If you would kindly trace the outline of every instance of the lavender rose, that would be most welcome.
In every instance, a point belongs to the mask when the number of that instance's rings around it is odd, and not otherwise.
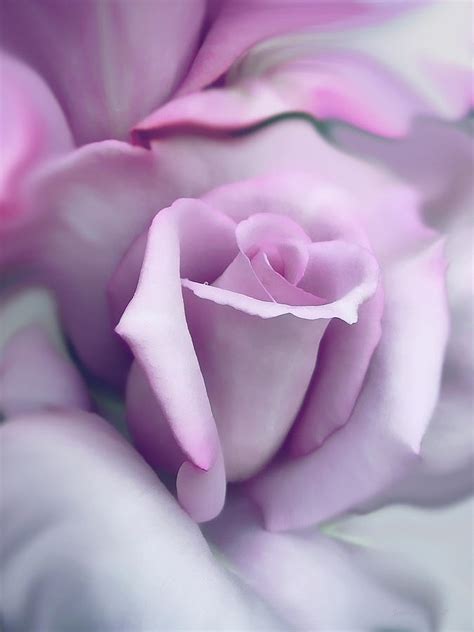
[[[262,508],[269,528],[304,526],[333,516],[379,491],[406,468],[417,452],[436,399],[447,331],[442,241],[419,221],[414,200],[401,198],[393,210],[363,209],[351,192],[312,177],[290,174],[226,185],[198,200],[184,199],[159,212],[150,228],[138,286],[116,329],[132,348],[136,360],[128,384],[129,418],[136,443],[155,467],[177,471],[177,492],[182,505],[199,521],[215,517],[224,503],[225,481],[241,483]],[[133,289],[142,243],[139,239],[122,262],[110,289],[112,298],[126,304],[122,291]]]

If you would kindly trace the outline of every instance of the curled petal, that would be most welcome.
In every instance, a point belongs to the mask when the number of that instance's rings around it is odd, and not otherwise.
[[[191,291],[199,298],[215,302],[220,305],[227,305],[251,315],[266,319],[288,314],[308,320],[339,318],[350,324],[357,322],[357,311],[360,305],[375,293],[378,283],[379,270],[377,262],[371,253],[355,245],[335,241],[312,244],[310,248],[311,253],[308,266],[299,285],[306,292],[317,297],[316,305],[285,305],[284,303],[268,302],[224,288],[183,280],[183,286]],[[326,273],[323,285],[323,276],[316,275],[315,267]],[[326,292],[326,303],[320,304],[319,297]],[[314,266],[310,264],[313,258]]]
[[[236,248],[233,221],[197,201],[180,200],[157,216],[150,230],[144,261],[137,290],[117,326],[117,331],[127,341],[140,365],[144,371],[182,449],[194,465],[204,471],[211,470],[219,459],[220,446],[209,401],[186,321],[182,295],[180,275],[192,272],[199,278],[218,275],[221,268],[233,257]],[[194,480],[196,471],[185,469],[179,480],[186,481],[186,486]],[[225,487],[224,473],[221,466],[216,475]],[[198,237],[192,250],[187,246],[194,235]],[[207,505],[207,491],[201,500]],[[183,399],[182,392],[187,392],[187,398]]]

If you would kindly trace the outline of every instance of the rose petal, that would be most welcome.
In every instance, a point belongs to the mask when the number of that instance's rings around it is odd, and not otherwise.
[[[381,334],[381,320],[383,309],[383,292],[380,286],[375,295],[360,307],[358,322],[350,326],[338,319],[331,321],[325,334],[320,347],[317,366],[313,380],[308,390],[304,406],[294,427],[289,447],[292,454],[298,456],[309,454],[317,448],[336,430],[347,422],[357,400],[373,354],[379,342]]]
[[[301,320],[289,314],[274,318],[261,318],[211,300],[203,299],[185,289],[186,317],[218,429],[224,455],[227,480],[237,480],[246,478],[258,471],[275,453],[282,443],[300,407],[316,361],[320,339],[327,325],[327,319]],[[240,295],[244,301],[247,296]]]
[[[2,444],[2,536],[1,540],[3,585],[2,604],[3,622],[8,629],[35,630],[87,630],[91,631],[197,629],[282,629],[278,620],[256,596],[217,562],[195,524],[189,519],[138,455],[107,423],[93,415],[49,413],[15,418],[0,429]]]
[[[290,283],[282,276],[274,270],[265,254],[261,252],[252,259],[252,267],[257,277],[276,303],[285,304],[293,306],[310,305],[316,305],[325,304],[325,300],[313,294],[306,292],[302,289]]]
[[[126,409],[127,421],[133,441],[140,453],[153,468],[159,471],[169,472],[176,475],[180,467],[186,459],[186,455],[180,447],[173,433],[160,404],[145,374],[136,361],[134,361],[128,374],[126,396]]]
[[[60,334],[56,311],[52,299],[47,292],[38,288],[29,288],[17,291],[2,302],[0,309],[3,339],[0,343],[0,410],[5,417],[46,408],[59,407],[83,409],[87,410],[90,406],[86,388],[79,373],[68,357]]]
[[[26,223],[31,220],[24,201],[24,182],[47,158],[69,151],[72,147],[72,140],[63,114],[48,87],[36,73],[20,62],[2,53],[0,57],[0,73],[2,88],[2,105],[0,113],[0,134],[2,146],[0,153],[0,236],[2,243],[0,259],[3,263],[24,250],[28,250],[29,242],[34,236],[27,231]]]
[[[375,495],[404,473],[420,452],[420,444],[437,400],[440,375],[447,335],[447,319],[443,279],[444,267],[441,243],[437,243],[417,255],[400,261],[385,273],[384,284],[386,298],[382,327],[382,337],[374,355],[362,390],[350,419],[318,449],[306,457],[286,460],[274,465],[249,484],[249,492],[263,510],[267,527],[274,531],[304,526],[330,518],[347,510]]]
[[[386,164],[391,170],[419,189],[423,197],[423,210],[425,221],[435,227],[446,235],[447,282],[448,298],[452,322],[445,360],[439,403],[434,413],[422,445],[421,459],[407,476],[371,504],[398,502],[433,505],[448,503],[470,495],[473,489],[474,443],[473,420],[474,367],[472,361],[473,355],[466,351],[466,341],[471,339],[472,322],[474,318],[472,296],[473,277],[472,254],[473,229],[472,214],[473,184],[472,176],[473,146],[468,124],[465,129],[446,125],[438,121],[419,120],[406,139],[390,143],[346,130],[336,130],[335,137],[349,150]]]
[[[166,104],[141,122],[135,130],[135,138],[145,141],[179,129],[201,129],[223,132],[253,126],[272,117],[290,112],[304,112],[320,119],[338,119],[378,134],[391,137],[405,134],[416,116],[429,114],[451,119],[460,118],[468,112],[471,102],[471,69],[470,65],[471,17],[468,3],[424,2],[410,2],[403,7],[400,3],[378,3],[379,17],[383,18],[375,28],[362,20],[349,28],[312,30],[310,19],[305,25],[305,33],[268,40],[257,46],[232,68],[226,86],[203,91],[196,90],[201,86],[193,80],[193,73],[200,60],[198,56],[182,91],[189,93]]]
[[[369,20],[377,17],[378,8],[366,2],[343,1],[336,4],[327,1],[313,0],[301,2],[296,5],[288,0],[276,4],[265,0],[252,0],[236,4],[228,0],[222,0],[210,11],[211,25],[183,85],[180,92],[188,92],[201,88],[215,81],[237,59],[254,44],[275,35],[300,30],[309,26],[326,28],[335,24],[361,20]]]
[[[202,377],[186,323],[181,288],[180,276],[194,271],[194,266],[202,266],[206,252],[205,270],[197,271],[198,277],[204,274],[216,275],[223,263],[231,260],[236,250],[233,222],[197,200],[179,200],[156,217],[150,230],[138,288],[115,330],[128,342],[145,372],[183,450],[196,465],[206,470],[213,464],[217,456],[218,440]],[[187,242],[195,235],[199,235],[191,251]],[[187,393],[187,401],[182,396],[183,392]]]
[[[302,296],[305,301],[308,293],[316,297],[313,304],[295,306],[282,303],[271,302],[240,293],[240,285],[236,288],[227,284],[209,285],[183,280],[183,287],[190,289],[197,297],[225,306],[229,306],[253,316],[267,319],[289,314],[301,319],[312,320],[338,318],[350,324],[357,322],[357,311],[361,304],[373,295],[378,285],[379,268],[376,261],[370,252],[355,245],[337,241],[316,243],[308,246],[310,253],[309,263],[304,276],[299,285],[306,293]],[[325,295],[326,302],[320,304],[319,295]]]
[[[417,572],[407,560],[400,562],[399,556],[390,555],[383,549],[374,549],[369,538],[347,538],[348,542],[334,539],[316,531],[301,533],[270,533],[262,528],[255,511],[241,500],[228,504],[218,519],[206,526],[205,534],[228,560],[243,580],[265,599],[288,624],[299,630],[312,630],[320,632],[330,630],[374,630],[389,629],[432,630],[436,611],[436,599],[429,575]]]
[[[194,0],[191,13],[187,0],[166,0],[132,3],[128,0],[115,0],[111,2],[75,2],[71,5],[58,0],[49,0],[38,6],[36,2],[8,0],[1,7],[1,39],[4,46],[36,68],[48,82],[66,112],[77,142],[81,144],[108,138],[124,138],[133,124],[169,98],[186,72],[197,46],[205,10],[205,0]]]

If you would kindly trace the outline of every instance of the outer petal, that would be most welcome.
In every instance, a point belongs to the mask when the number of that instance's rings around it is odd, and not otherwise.
[[[37,250],[29,253],[35,272],[57,291],[63,320],[81,359],[96,375],[117,383],[123,381],[128,358],[113,331],[106,298],[106,287],[122,257],[135,238],[144,231],[157,211],[183,196],[197,197],[219,185],[269,173],[281,174],[286,169],[301,169],[311,173],[316,185],[312,194],[317,203],[335,213],[340,205],[339,181],[343,189],[342,198],[352,200],[350,208],[366,210],[376,228],[382,213],[396,217],[402,240],[408,245],[420,228],[400,212],[413,197],[412,193],[384,174],[334,149],[318,136],[307,121],[286,120],[240,138],[210,139],[194,136],[174,137],[156,144],[152,153],[117,142],[96,143],[82,148],[44,171],[30,194],[31,203],[38,217],[36,231],[42,237]],[[389,250],[383,238],[385,231],[376,240],[384,252]],[[123,309],[131,294],[119,302]],[[299,185],[296,180],[293,184],[296,193]],[[130,281],[131,293],[136,285]]]
[[[327,531],[337,538],[351,542],[358,542],[401,562],[411,568],[420,576],[428,579],[437,589],[436,609],[438,618],[436,629],[443,630],[471,630],[474,624],[474,614],[472,606],[472,586],[474,582],[474,564],[472,542],[472,535],[474,531],[474,508],[472,498],[448,508],[439,508],[435,511],[412,507],[392,506],[361,517],[349,517],[341,522],[327,527]]]
[[[386,296],[381,339],[372,360],[364,385],[353,412],[346,425],[329,437],[321,447],[308,456],[284,461],[271,467],[249,484],[249,492],[263,510],[266,524],[272,531],[309,525],[332,517],[375,495],[404,473],[419,452],[422,439],[436,402],[447,331],[447,319],[444,290],[444,266],[441,243],[437,243],[420,254],[401,261],[386,272],[384,282]]]
[[[200,368],[186,322],[180,277],[195,272],[201,280],[218,275],[236,253],[233,221],[196,200],[179,200],[171,207],[162,211],[155,219],[151,227],[138,287],[117,327],[117,331],[128,343],[144,371],[180,445],[194,466],[184,463],[177,477],[178,496],[183,504],[196,519],[210,519],[221,510],[225,494],[225,474],[223,469],[219,440]]]
[[[326,29],[338,24],[357,21],[368,22],[400,10],[404,2],[395,2],[392,6],[380,6],[369,1],[345,0],[336,3],[326,0],[302,0],[296,4],[288,0],[275,3],[270,0],[246,0],[236,3],[231,0],[218,0],[210,6],[210,24],[203,43],[179,92],[188,92],[200,89],[216,80],[244,53],[253,45],[272,36],[314,27]]]
[[[217,563],[196,526],[180,509],[150,469],[107,423],[92,415],[78,414],[64,415],[51,413],[13,419],[1,428],[2,450],[2,532],[1,545],[3,585],[2,616],[7,629],[38,630],[145,631],[179,629],[279,629],[279,622],[255,597]]]
[[[474,372],[472,346],[472,324],[474,320],[472,295],[473,279],[472,249],[474,232],[472,207],[474,197],[472,175],[474,160],[472,140],[467,124],[466,129],[456,128],[434,121],[420,120],[404,141],[390,142],[359,134],[354,130],[336,130],[335,137],[348,149],[379,163],[383,162],[396,173],[418,188],[423,196],[423,209],[425,221],[435,227],[446,235],[447,280],[448,298],[452,322],[445,360],[439,403],[434,413],[422,445],[421,459],[411,473],[376,502],[404,501],[419,504],[436,504],[450,502],[472,493],[473,485],[474,449],[473,402],[474,387],[473,380]]]
[[[135,134],[138,139],[155,137],[174,128],[200,128],[223,131],[255,125],[269,118],[289,112],[305,112],[319,119],[339,119],[384,136],[400,136],[406,133],[414,117],[421,114],[434,114],[450,119],[460,118],[468,112],[471,102],[471,76],[470,58],[472,18],[468,2],[434,2],[406,4],[407,10],[374,26],[309,33],[268,41],[258,46],[233,68],[226,86],[194,93],[175,99],[149,116],[136,127]],[[391,6],[396,9],[396,3],[378,3],[381,12]]]
[[[106,285],[120,258],[136,236],[142,232],[160,205],[160,200],[174,197],[170,185],[166,186],[157,175],[156,161],[150,153],[115,141],[89,145],[48,166],[41,172],[29,191],[30,205],[35,210],[37,241],[35,249],[27,255],[33,274],[54,290],[58,298],[62,318],[83,362],[98,376],[106,376],[111,383],[120,384],[129,360],[127,352],[113,332],[106,295]]]
[[[58,407],[84,409],[89,409],[89,400],[86,388],[79,373],[68,357],[60,334],[55,307],[51,297],[47,292],[38,288],[30,288],[16,293],[4,300],[0,306],[0,318],[3,340],[0,341],[0,410],[5,417],[25,412]]]
[[[205,528],[206,535],[228,559],[242,578],[273,607],[280,616],[296,629],[320,632],[331,630],[432,630],[436,598],[430,582],[423,573],[413,574],[410,564],[371,546],[360,546],[354,537],[356,544],[342,542],[317,532],[275,534],[263,530],[253,509],[241,501],[227,504],[222,516]]]
[[[0,112],[0,236],[1,246],[0,261],[5,261],[14,256],[32,236],[27,230],[28,216],[25,209],[24,190],[25,181],[38,166],[48,158],[72,149],[72,139],[62,112],[49,88],[36,73],[18,61],[1,53],[0,58],[0,77],[2,97],[2,106]]]
[[[191,11],[188,0],[167,0],[136,2],[117,0],[110,2],[81,1],[71,4],[56,0],[49,0],[38,5],[34,0],[21,1],[5,0],[1,6],[1,39],[4,46],[27,61],[45,77],[63,107],[76,139],[79,144],[107,138],[124,138],[133,124],[167,99],[182,79],[195,50],[204,15],[205,0],[193,0]]]

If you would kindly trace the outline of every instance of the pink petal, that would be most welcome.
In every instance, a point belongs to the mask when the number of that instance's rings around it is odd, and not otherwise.
[[[381,547],[375,549],[370,538],[364,538],[363,523],[360,527],[361,536],[351,539],[349,529],[347,541],[337,539],[316,530],[300,533],[271,533],[263,529],[253,508],[240,499],[232,503],[230,499],[225,509],[216,521],[206,526],[205,534],[247,584],[263,598],[287,624],[289,629],[322,631],[392,629],[431,630],[436,610],[437,596],[429,576],[417,571],[410,561]],[[394,535],[393,542],[399,542],[401,537]]]
[[[218,275],[221,267],[231,260],[236,249],[233,222],[197,200],[181,200],[161,212],[155,219],[150,230],[143,265],[137,290],[117,326],[117,331],[127,341],[145,372],[182,448],[195,464],[206,471],[217,458],[218,440],[202,377],[186,322],[182,297],[180,276],[190,272],[194,266],[205,265],[207,269],[196,273]],[[199,235],[191,251],[187,242],[195,235]],[[183,392],[187,392],[187,400],[182,397]],[[212,253],[213,246],[217,246],[216,252]]]
[[[278,318],[262,318],[240,310],[235,306],[222,305],[211,299],[203,299],[185,289],[186,316],[218,429],[224,455],[227,480],[237,480],[249,477],[271,459],[283,442],[301,404],[315,365],[319,342],[328,323],[323,319],[307,320],[296,318],[289,313]],[[265,305],[263,301],[248,300]],[[248,297],[239,295],[244,302]],[[229,295],[234,295],[234,291],[228,290]]]
[[[161,472],[168,472],[176,476],[179,469],[186,459],[186,455],[180,447],[161,406],[145,374],[136,361],[134,361],[128,374],[126,394],[126,408],[127,424],[134,443],[142,456],[155,469]]]
[[[285,460],[271,467],[249,484],[249,492],[263,510],[266,524],[272,531],[305,526],[328,519],[349,509],[373,496],[403,474],[419,453],[421,441],[436,403],[447,332],[447,320],[443,279],[444,265],[440,242],[418,254],[396,263],[385,273],[384,284],[386,300],[382,326],[382,337],[374,355],[360,395],[350,419],[342,428],[330,436],[321,447],[308,456]]]
[[[51,408],[89,409],[90,403],[86,388],[79,373],[68,357],[59,330],[55,308],[51,298],[45,291],[38,288],[20,289],[4,300],[0,306],[0,317],[4,339],[0,344],[0,409],[5,417],[27,412]]]
[[[180,92],[188,92],[197,90],[213,82],[229,68],[232,63],[255,44],[270,37],[294,31],[318,27],[322,29],[334,28],[335,25],[360,21],[367,23],[398,10],[401,6],[388,7],[373,6],[370,2],[346,1],[335,3],[324,0],[305,0],[296,4],[287,0],[276,4],[268,0],[252,0],[236,3],[229,0],[221,0],[210,14],[211,24],[209,29]]]
[[[46,159],[72,149],[72,140],[63,114],[46,84],[31,69],[14,59],[2,54],[0,58],[0,73],[2,89],[2,106],[0,114],[0,133],[2,148],[0,152],[0,237],[2,241],[1,261],[7,260],[28,247],[34,236],[28,229],[28,222],[32,220],[25,206],[24,193],[25,181]]]
[[[267,319],[288,314],[301,319],[312,320],[338,318],[350,324],[357,322],[357,311],[360,305],[373,295],[378,285],[379,268],[376,261],[370,252],[355,245],[339,241],[310,244],[310,261],[314,258],[314,266],[308,267],[299,286],[307,293],[302,296],[306,300],[309,293],[315,297],[313,304],[299,304],[295,306],[283,303],[271,302],[240,293],[240,288],[225,284],[209,285],[183,280],[182,286],[192,291],[195,296],[223,306],[229,306],[253,316]],[[324,295],[325,303],[321,304],[320,295]]]
[[[76,629],[103,632],[186,629],[286,629],[254,593],[217,561],[194,522],[183,512],[152,471],[129,445],[104,421],[93,415],[47,413],[16,418],[2,426],[2,495],[2,618],[7,628],[26,630],[57,630]]]
[[[350,326],[340,320],[333,320],[326,331],[319,351],[317,367],[307,394],[304,406],[293,430],[290,445],[291,453],[295,456],[301,456],[313,452],[336,430],[345,424],[349,419],[363,384],[373,354],[379,342],[381,334],[381,320],[383,308],[383,292],[380,286],[375,295],[359,308],[358,322]]]
[[[220,454],[219,440],[201,372],[186,321],[181,288],[180,275],[195,274],[197,279],[215,278],[234,256],[237,248],[234,235],[234,222],[197,200],[180,200],[157,216],[151,227],[137,291],[118,324],[117,331],[129,343],[137,360],[144,371],[180,446],[195,467],[183,464],[178,475],[178,496],[196,519],[210,519],[222,509],[225,493],[225,475]]]
[[[253,126],[272,117],[291,112],[304,112],[320,120],[341,120],[383,136],[396,137],[406,134],[414,118],[420,115],[434,115],[449,119],[459,119],[470,110],[472,77],[470,63],[471,33],[471,17],[468,3],[412,2],[407,4],[379,3],[375,11],[382,20],[374,27],[363,20],[349,28],[343,23],[341,29],[311,30],[311,19],[305,25],[305,33],[267,41],[256,47],[232,68],[226,86],[202,91],[196,89],[202,86],[194,82],[193,73],[205,49],[205,42],[185,84],[184,95],[169,102],[146,118],[135,129],[135,139],[144,143],[163,134],[186,129],[198,129],[222,133]],[[297,19],[298,11],[293,10],[293,19]],[[352,5],[356,12],[363,6]]]
[[[106,377],[115,384],[121,384],[130,360],[128,354],[113,330],[106,294],[106,286],[116,266],[132,241],[145,229],[159,206],[159,200],[170,196],[170,187],[163,186],[161,199],[155,189],[161,185],[156,170],[156,160],[149,152],[115,141],[87,145],[50,165],[41,172],[29,191],[30,204],[38,218],[36,250],[29,253],[29,264],[34,275],[54,290],[58,298],[62,318],[83,362],[97,375]]]
[[[78,144],[109,138],[124,138],[134,123],[167,100],[181,81],[196,50],[205,12],[205,0],[193,0],[191,12],[188,0],[167,0],[136,2],[117,0],[110,2],[83,2],[65,3],[60,0],[49,0],[38,5],[35,1],[27,0],[20,2],[8,1],[1,4],[2,45],[29,63],[46,79],[64,109]]]
[[[256,275],[273,300],[277,303],[295,306],[325,304],[325,300],[294,285],[274,270],[270,263],[266,254],[261,252],[252,259],[252,267]]]
[[[472,248],[473,225],[472,216],[473,182],[472,178],[473,146],[468,123],[465,128],[449,126],[438,121],[419,120],[407,138],[393,143],[360,135],[355,132],[338,130],[336,139],[350,150],[387,165],[389,169],[419,189],[422,194],[425,221],[446,235],[447,282],[448,298],[452,322],[446,354],[439,401],[422,444],[421,457],[415,468],[378,499],[373,500],[375,504],[403,501],[418,504],[435,505],[449,503],[472,494],[472,474],[474,463],[473,400],[474,384],[473,355],[465,351],[470,345],[473,318],[472,288],[473,284]]]

